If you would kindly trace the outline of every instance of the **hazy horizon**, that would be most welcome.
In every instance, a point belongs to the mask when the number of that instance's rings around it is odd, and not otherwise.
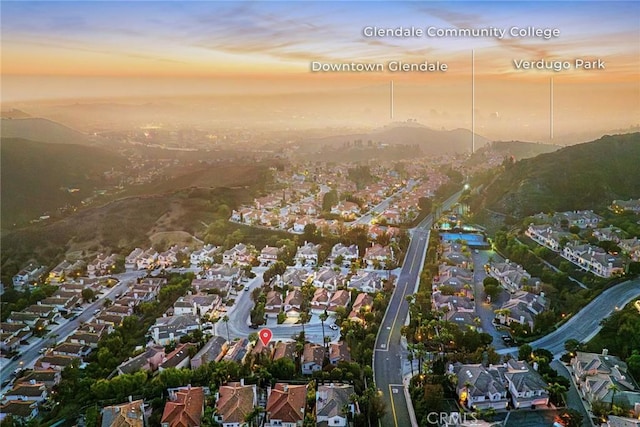
[[[120,102],[124,99],[181,99],[208,96],[229,103],[213,110],[226,120],[243,121],[250,127],[269,120],[273,126],[315,128],[328,126],[373,127],[392,121],[414,119],[436,129],[472,128],[472,110],[476,132],[491,139],[551,141],[551,83],[553,77],[553,133],[556,138],[574,133],[626,128],[637,125],[640,114],[640,4],[632,2],[406,3],[332,3],[270,2],[258,3],[194,2],[2,2],[2,107],[48,112],[52,105],[79,102]],[[362,29],[368,26],[382,28],[502,29],[532,27],[558,30],[558,37],[365,37]],[[419,62],[447,63],[447,72],[312,72],[310,63],[386,63],[390,61]],[[576,58],[604,61],[605,70],[581,70],[545,71],[516,69],[514,61],[543,59],[572,62]],[[185,115],[210,117],[197,110],[197,100],[183,106]],[[475,75],[475,111],[472,107],[472,67]],[[391,84],[393,80],[393,116],[391,112]],[[135,119],[123,113],[123,120]]]

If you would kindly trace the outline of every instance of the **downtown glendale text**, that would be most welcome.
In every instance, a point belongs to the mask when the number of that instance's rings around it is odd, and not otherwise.
[[[438,61],[432,62],[426,61],[415,63],[410,63],[399,61],[392,61],[385,63],[362,63],[358,62],[338,63],[326,63],[314,61],[309,65],[312,72],[402,72],[445,72],[449,69],[446,63]]]

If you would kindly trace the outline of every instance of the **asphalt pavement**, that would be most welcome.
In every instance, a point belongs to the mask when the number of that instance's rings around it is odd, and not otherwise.
[[[413,231],[410,244],[392,296],[377,336],[373,359],[374,379],[386,406],[386,413],[381,422],[381,426],[388,426],[403,427],[412,426],[403,386],[403,359],[405,352],[401,342],[401,329],[407,318],[409,307],[405,297],[414,294],[419,284],[419,279],[423,266],[428,244],[430,231],[433,221],[432,215],[428,215]],[[459,199],[462,192],[458,192],[442,204],[442,211],[446,210]]]

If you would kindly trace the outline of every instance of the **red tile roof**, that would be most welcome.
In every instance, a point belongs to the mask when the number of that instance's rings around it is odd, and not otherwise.
[[[175,393],[175,399],[166,403],[163,414],[161,419],[161,423],[167,423],[171,427],[194,427],[199,426],[204,409],[204,390],[200,387],[192,387],[179,390]]]
[[[290,385],[283,383],[276,383],[268,399],[266,409],[270,420],[280,420],[284,422],[295,423],[304,420],[304,411],[306,403],[307,385]]]

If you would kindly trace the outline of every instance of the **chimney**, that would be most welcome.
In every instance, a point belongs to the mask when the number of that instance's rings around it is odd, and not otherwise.
[[[288,392],[289,386],[288,388],[288,384],[284,384],[283,389],[284,392]]]
[[[535,362],[533,364],[533,369],[536,371],[538,371],[538,364],[539,363]]]
[[[602,356],[607,356],[608,354],[608,350],[607,348],[603,348],[602,352]]]
[[[243,386],[245,385],[245,381],[244,378],[241,378],[240,381],[240,385]]]
[[[133,402],[132,395],[129,395],[128,398],[130,403],[132,403]]]

